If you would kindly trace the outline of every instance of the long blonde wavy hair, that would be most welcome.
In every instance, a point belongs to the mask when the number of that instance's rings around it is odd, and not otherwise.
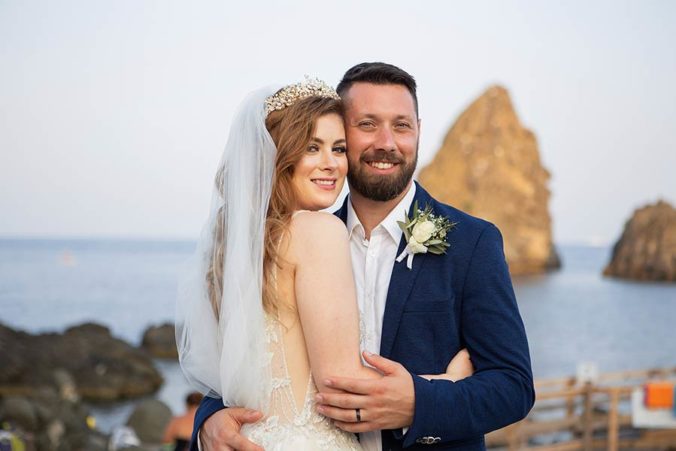
[[[276,295],[274,275],[276,267],[282,266],[279,246],[285,233],[287,233],[293,210],[297,200],[297,195],[292,186],[292,179],[296,165],[304,155],[312,137],[319,118],[328,114],[344,115],[341,101],[332,98],[320,97],[309,97],[298,101],[292,105],[281,110],[271,112],[266,119],[266,127],[277,149],[270,201],[266,217],[263,270],[263,280],[262,301],[265,311],[276,315],[280,307],[280,302]],[[210,265],[206,275],[209,299],[215,314],[218,319],[223,287],[223,260],[227,243],[224,242],[225,233],[223,219],[224,215],[219,214],[214,230],[214,246],[211,252]],[[224,174],[222,170],[217,173],[215,182],[218,189],[222,189]]]

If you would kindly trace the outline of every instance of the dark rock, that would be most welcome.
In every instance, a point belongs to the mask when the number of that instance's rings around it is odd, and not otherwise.
[[[173,324],[166,323],[159,326],[150,326],[144,333],[141,346],[149,352],[153,356],[159,358],[174,359],[178,359],[178,353],[175,338],[175,328]]]
[[[111,336],[108,328],[94,324],[85,324],[67,329],[63,334],[52,333],[35,336],[0,325],[0,424],[25,443],[27,450],[72,451],[103,451],[107,449],[108,437],[92,428],[93,423],[88,411],[81,402],[81,397],[98,401],[134,397],[154,392],[163,381],[147,353]],[[156,422],[163,422],[167,414],[164,410],[155,409]],[[157,434],[163,433],[164,423]]]
[[[36,431],[38,427],[38,414],[34,405],[27,398],[21,397],[11,396],[2,400],[0,404],[0,418],[5,421],[15,425],[26,431]]]
[[[161,444],[164,431],[172,417],[172,413],[169,407],[161,401],[154,399],[141,401],[135,408],[127,421],[127,425],[133,429],[142,443],[147,444]]]
[[[0,395],[27,395],[42,387],[54,387],[58,394],[65,397],[81,396],[87,400],[104,401],[137,397],[153,393],[161,386],[163,379],[150,358],[144,351],[133,347],[127,343],[112,336],[107,328],[94,324],[85,324],[67,329],[63,334],[52,333],[32,335],[0,325],[0,369]]]
[[[89,451],[104,450],[106,441],[105,437],[100,433],[91,429],[88,424],[88,412],[79,401],[72,398],[61,398],[58,393],[58,387],[44,387],[27,396],[9,396],[0,400],[0,424],[23,441],[27,449],[58,451],[85,450]]]
[[[635,211],[630,220],[626,223],[622,235],[613,248],[611,260],[602,273],[607,276],[637,280],[676,282],[676,209],[667,202],[660,200],[656,204],[643,207]]]

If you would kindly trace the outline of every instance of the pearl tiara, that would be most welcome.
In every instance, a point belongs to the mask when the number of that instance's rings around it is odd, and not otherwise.
[[[305,80],[301,82],[286,86],[265,100],[265,110],[266,116],[273,111],[281,110],[292,105],[298,101],[310,97],[315,97],[331,98],[341,100],[335,89],[328,85],[323,81],[317,78],[311,78],[305,75]]]

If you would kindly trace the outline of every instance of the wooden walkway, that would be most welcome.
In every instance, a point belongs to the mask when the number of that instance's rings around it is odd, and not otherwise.
[[[676,367],[670,368],[620,372],[600,374],[595,383],[581,384],[573,377],[540,380],[536,381],[536,403],[530,414],[523,421],[486,435],[487,446],[493,449],[555,451],[584,450],[676,450],[676,429],[633,429],[629,402],[632,392],[646,382],[656,380],[676,380]]]

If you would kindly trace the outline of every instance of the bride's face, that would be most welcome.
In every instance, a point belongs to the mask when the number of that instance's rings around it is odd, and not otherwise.
[[[331,207],[342,190],[347,171],[346,144],[343,120],[338,114],[328,114],[319,118],[316,124],[314,134],[303,156],[295,166],[292,179],[292,183],[297,199],[296,209],[309,210],[318,210]]]

